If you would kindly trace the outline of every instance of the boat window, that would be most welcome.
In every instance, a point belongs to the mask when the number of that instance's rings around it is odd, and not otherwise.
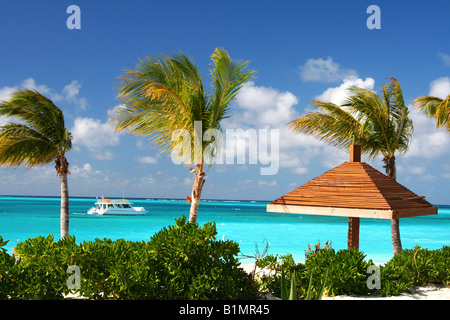
[[[116,205],[118,208],[122,208],[122,205],[120,204],[116,204]]]
[[[123,207],[126,208],[130,208],[132,207],[128,204],[123,204]]]

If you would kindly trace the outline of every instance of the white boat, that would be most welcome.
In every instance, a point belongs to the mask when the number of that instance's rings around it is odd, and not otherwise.
[[[95,203],[94,207],[90,208],[87,213],[89,214],[108,215],[144,215],[149,212],[143,207],[133,207],[131,202],[126,199],[107,199],[102,197],[101,200],[97,198],[97,202]]]

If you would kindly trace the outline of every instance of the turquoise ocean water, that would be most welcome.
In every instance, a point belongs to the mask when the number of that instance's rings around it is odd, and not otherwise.
[[[218,241],[223,238],[239,242],[242,255],[254,255],[257,248],[262,252],[267,242],[270,243],[268,254],[282,254],[291,253],[296,261],[304,261],[304,255],[309,243],[316,244],[320,238],[322,245],[327,240],[332,241],[332,247],[337,250],[347,248],[347,218],[273,213],[266,213],[266,202],[256,201],[225,201],[205,200],[200,203],[198,222],[202,224],[212,221],[216,221]],[[99,238],[124,239],[134,241],[148,240],[154,233],[166,226],[174,224],[174,219],[180,216],[189,214],[189,205],[183,200],[129,199],[137,206],[145,206],[150,212],[144,216],[97,216],[87,215],[87,210],[95,203],[95,198],[70,198],[70,219],[69,234],[75,235],[77,242]],[[0,196],[0,236],[9,241],[6,248],[10,254],[13,246],[27,238],[52,234],[59,239],[59,217],[60,199],[48,197],[22,197]],[[400,229],[403,248],[410,249],[418,245],[423,248],[438,249],[445,245],[450,245],[450,206],[438,206],[438,215],[400,219]],[[393,257],[392,250],[389,220],[361,219],[360,232],[360,250],[376,263],[384,263]],[[240,257],[242,263],[253,263],[253,259]]]

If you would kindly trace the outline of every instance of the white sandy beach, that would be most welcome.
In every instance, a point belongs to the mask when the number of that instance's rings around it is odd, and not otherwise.
[[[370,296],[343,296],[327,297],[323,297],[323,300],[450,300],[450,288],[439,286],[425,286],[423,287],[415,287],[411,289],[411,293],[403,293],[398,296],[383,297],[377,296],[374,297]]]
[[[346,295],[331,297],[323,297],[322,300],[450,300],[450,288],[441,286],[437,286],[429,285],[431,286],[416,287],[412,288],[410,293],[403,293],[398,296],[383,297],[379,296],[344,296]],[[241,267],[249,273],[253,271],[254,265],[252,264],[242,264]],[[274,297],[266,294],[265,299],[278,299]],[[256,269],[257,274],[264,271],[258,268]]]

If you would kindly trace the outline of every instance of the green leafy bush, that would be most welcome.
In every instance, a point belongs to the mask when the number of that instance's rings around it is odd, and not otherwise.
[[[70,236],[56,242],[53,236],[32,238],[18,244],[16,248],[16,253],[19,260],[16,264],[14,258],[1,251],[0,256],[0,299],[61,299],[69,293],[74,293],[90,299],[252,299],[256,297],[256,290],[249,275],[241,268],[236,256],[239,252],[238,243],[231,241],[216,241],[216,228],[214,223],[208,223],[201,227],[197,224],[186,223],[186,217],[176,219],[176,224],[160,231],[147,242],[134,242],[123,240],[97,239],[76,244],[75,237]],[[79,287],[69,287],[67,282],[70,275],[67,271],[69,266],[77,266],[80,271]],[[0,237],[0,246],[3,241]]]
[[[365,256],[362,252],[355,250],[341,250],[337,252],[333,249],[329,248],[323,248],[318,251],[309,251],[306,255],[305,263],[295,264],[291,255],[287,255],[281,261],[277,262],[277,256],[268,256],[260,260],[259,265],[260,268],[269,268],[276,272],[272,275],[259,279],[259,289],[268,290],[278,297],[281,297],[281,281],[279,272],[283,267],[284,271],[285,282],[290,282],[292,273],[296,273],[297,296],[306,298],[308,291],[311,297],[321,296],[321,291],[328,295],[357,294],[367,294],[369,291],[366,284],[367,278],[366,270],[371,263],[364,260]],[[325,287],[322,286],[325,278],[327,279]],[[328,272],[327,277],[324,276]]]
[[[6,249],[2,248],[4,246],[9,242],[4,240],[0,235],[0,299],[8,299],[11,295],[15,288],[14,280],[11,276],[11,271],[14,267],[15,263],[15,258],[6,253]]]
[[[164,228],[151,238],[148,249],[153,258],[153,270],[158,283],[159,294],[170,299],[250,299],[256,297],[256,291],[249,276],[242,268],[237,268],[240,264],[236,257],[239,252],[239,245],[233,241],[216,241],[216,227],[214,222],[207,223],[200,229],[197,224],[186,223],[186,219],[184,216],[176,221],[176,225]]]
[[[304,265],[306,266],[308,277],[312,271],[317,275],[323,275],[328,268],[329,273],[325,290],[328,295],[355,295],[368,294],[369,290],[366,285],[367,279],[367,269],[369,265],[374,263],[365,261],[365,254],[361,251],[350,249],[340,250],[336,253],[334,249],[328,248],[323,250],[318,254],[312,254],[308,255]]]
[[[16,250],[16,254],[19,260],[10,271],[10,275],[16,284],[15,289],[11,298],[30,299],[62,299],[63,297],[65,282],[67,278],[66,270],[62,264],[60,255],[58,253],[63,250],[62,246],[58,243],[54,242],[54,235],[46,237],[41,236],[29,239],[17,245]]]
[[[408,288],[415,286],[431,284],[435,284],[450,285],[450,247],[445,245],[442,249],[436,250],[423,249],[419,247],[408,250],[404,250],[397,254],[385,265],[381,267],[381,288],[379,293],[384,296],[397,295],[408,290]]]
[[[262,277],[256,277],[255,281],[242,269],[236,257],[239,252],[238,243],[231,241],[217,241],[215,222],[207,223],[201,227],[197,224],[189,224],[183,216],[176,220],[176,224],[162,229],[147,241],[135,242],[123,240],[97,239],[77,244],[73,235],[55,242],[54,236],[32,238],[17,244],[15,257],[8,255],[3,247],[8,243],[0,237],[0,299],[62,299],[69,293],[74,293],[90,299],[255,299],[258,289],[281,297],[281,284],[280,269],[284,268],[283,277],[284,289],[290,284],[290,296],[294,298],[320,297],[323,291],[327,295],[352,295],[379,294],[384,296],[397,295],[416,285],[439,284],[450,285],[450,247],[445,246],[438,250],[420,249],[404,250],[380,268],[381,286],[380,290],[369,290],[367,286],[368,276],[367,271],[372,262],[365,260],[365,253],[355,250],[336,250],[328,247],[307,251],[305,262],[296,264],[290,253],[284,256],[270,255],[258,260],[257,267],[272,269],[272,274]],[[80,271],[80,287],[69,288],[68,279],[70,275],[67,271],[69,266],[77,266]]]
[[[268,255],[262,258],[257,261],[257,267],[272,271],[269,273],[265,273],[262,275],[258,275],[255,280],[255,284],[259,291],[267,292],[271,292],[276,296],[281,298],[281,270],[283,269],[285,272],[284,276],[288,284],[291,280],[291,274],[295,269],[297,272],[297,277],[303,273],[304,269],[301,264],[296,264],[291,254],[281,255],[276,254],[274,255]]]
[[[388,296],[397,295],[408,290],[413,286],[433,284],[450,285],[450,246],[445,246],[437,250],[422,249],[418,247],[410,250],[404,250],[395,256],[383,266],[379,266],[380,276],[380,289],[369,289],[367,283],[371,275],[368,268],[373,264],[371,260],[365,261],[365,253],[349,249],[336,251],[330,247],[307,251],[305,263],[295,264],[288,254],[287,259],[279,261],[277,255],[268,256],[259,261],[259,268],[268,268],[275,272],[272,275],[257,279],[260,289],[268,291],[281,298],[280,278],[279,269],[284,268],[285,285],[291,281],[291,274],[295,271],[298,297],[307,297],[307,289],[311,280],[310,294],[315,297],[319,292],[327,269],[328,273],[325,289],[325,294],[330,296],[341,295],[377,295]]]

